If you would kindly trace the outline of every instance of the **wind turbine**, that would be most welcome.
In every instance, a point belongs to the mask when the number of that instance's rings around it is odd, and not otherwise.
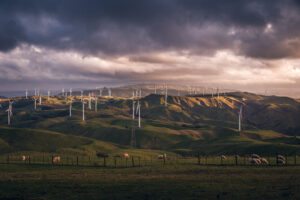
[[[62,96],[65,96],[65,91],[63,87],[62,90]]]
[[[35,90],[35,97],[37,94],[37,89],[35,87],[34,92]]]
[[[39,96],[39,105],[43,104],[42,103],[42,96]]]
[[[82,121],[85,121],[85,111],[84,107],[86,106],[83,106],[87,103],[83,101],[82,104]]]
[[[138,118],[139,116],[138,121],[138,128],[141,128],[141,108],[140,110],[141,107],[139,99],[138,102],[138,107],[137,105],[138,109]]]
[[[102,96],[102,93],[103,89],[101,87],[99,90],[99,95]]]
[[[70,95],[69,95],[71,98],[72,94],[72,88],[69,89]]]
[[[111,97],[111,90],[112,89],[108,88],[108,96]]]
[[[97,112],[97,102],[98,98],[99,97],[95,96],[95,112]]]
[[[5,111],[8,112],[8,125],[10,125],[11,121],[11,117],[13,116],[12,109],[12,107],[13,101],[9,101],[9,106],[7,110]]]
[[[90,104],[88,104],[90,111],[92,108],[91,103],[92,97],[91,99],[91,94],[89,92],[89,96],[88,103]]]
[[[48,90],[48,102],[50,99],[50,90]]]
[[[157,94],[157,88],[155,83],[154,88],[154,94]]]
[[[6,111],[8,114],[8,125],[10,125],[10,121],[11,115],[10,117],[10,112],[9,107]]]
[[[81,103],[83,100],[83,90],[81,90]]]
[[[239,115],[238,119],[239,121],[238,120],[239,124],[239,128],[238,126],[239,129],[239,132],[241,132],[242,128],[242,123],[241,125],[242,121],[242,112],[243,108],[241,104],[240,109],[238,113]]]
[[[34,108],[36,111],[37,105],[37,99],[35,95],[34,100]]]
[[[133,112],[132,113],[132,120],[136,119],[135,118],[135,102],[133,98],[132,104],[132,108]]]
[[[25,98],[28,99],[28,89],[26,89],[25,94]]]
[[[72,97],[69,101],[69,115],[71,118],[72,114]]]

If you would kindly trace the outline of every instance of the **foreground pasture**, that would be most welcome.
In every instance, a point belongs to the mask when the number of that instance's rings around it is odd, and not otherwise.
[[[182,164],[178,165],[152,166],[146,166],[139,168],[116,168],[57,166],[1,164],[0,167],[0,199],[300,199],[300,166],[274,167],[225,166],[208,166],[188,165]]]

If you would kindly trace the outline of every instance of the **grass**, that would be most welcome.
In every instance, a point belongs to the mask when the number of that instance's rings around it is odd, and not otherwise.
[[[263,153],[268,155],[277,153],[290,154],[299,150],[299,141],[276,131],[258,129],[253,122],[264,123],[265,118],[271,120],[272,116],[265,117],[263,113],[258,111],[267,109],[275,104],[276,110],[281,109],[274,122],[265,124],[274,124],[274,129],[287,125],[286,119],[279,123],[278,119],[283,111],[285,116],[289,114],[284,110],[290,107],[295,109],[291,115],[297,119],[296,111],[299,103],[290,99],[271,97],[265,97],[247,93],[235,93],[230,96],[217,98],[203,97],[185,97],[169,96],[167,109],[164,105],[164,97],[160,95],[148,95],[141,100],[142,108],[142,129],[135,128],[137,147],[141,149],[160,149],[165,151],[182,153],[181,149],[187,152],[199,152],[207,154],[237,154]],[[12,128],[5,130],[6,113],[0,113],[0,120],[2,137],[0,133],[1,152],[22,151],[59,152],[69,152],[86,153],[97,150],[111,152],[111,145],[121,149],[129,149],[131,134],[131,100],[124,98],[99,98],[98,113],[93,110],[86,109],[86,121],[82,123],[81,114],[82,105],[78,97],[73,104],[72,118],[68,116],[68,104],[64,98],[60,97],[50,98],[49,102],[44,98],[43,105],[38,107],[37,111],[33,111],[33,101],[16,98],[14,105],[14,116],[12,120]],[[246,103],[245,109],[246,117],[251,123],[242,127],[247,129],[239,135],[236,129],[237,111],[241,103]],[[287,124],[291,127],[291,131],[295,131],[293,122]],[[274,115],[273,108],[265,112]],[[3,109],[8,105],[4,102]]]
[[[105,168],[60,167],[56,166],[50,167],[43,166],[13,165],[0,165],[0,198],[3,199],[176,199],[286,199],[299,199],[300,179],[300,167],[259,168],[255,167],[222,167],[189,165],[159,166],[150,167],[117,169]]]

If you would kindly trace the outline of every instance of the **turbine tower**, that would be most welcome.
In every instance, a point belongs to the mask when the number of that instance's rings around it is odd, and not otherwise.
[[[9,101],[9,106],[7,110],[5,111],[8,112],[8,125],[10,125],[11,121],[11,117],[13,116],[12,109],[12,107],[13,101]]]
[[[97,112],[97,102],[98,98],[99,97],[95,96],[95,112]]]
[[[83,102],[83,90],[81,90],[81,102]]]
[[[62,90],[62,96],[65,96],[65,91],[63,87]]]
[[[104,90],[101,88],[100,87],[99,92],[100,98],[102,96],[102,92]]]
[[[70,98],[72,95],[72,88],[70,88],[69,90],[70,94]]]
[[[139,116],[138,121],[138,128],[141,128],[141,108],[140,110],[141,107],[139,99],[138,101],[138,118]]]
[[[155,83],[154,88],[154,94],[157,94],[157,88]]]
[[[69,115],[71,118],[72,114],[72,97],[69,101]]]
[[[48,102],[50,99],[50,90],[48,90]]]
[[[132,105],[132,120],[136,119],[135,118],[135,102],[133,98]]]
[[[35,111],[37,107],[37,99],[38,98],[34,97],[34,107]]]
[[[239,126],[238,129],[239,127],[239,132],[241,132],[242,128],[242,112],[243,108],[241,104],[240,109],[238,115],[239,113],[238,121],[239,119],[238,123],[239,121]]]
[[[92,108],[91,104],[92,98],[90,92],[89,95],[88,104],[90,111]]]
[[[11,115],[10,117],[10,112],[9,107],[6,111],[8,114],[8,125],[10,125],[10,121]]]
[[[82,104],[82,121],[85,121],[85,111],[84,107],[86,106],[83,106],[87,103],[83,101]]]
[[[36,97],[37,93],[37,89],[35,87],[34,91],[36,92],[34,93]]]
[[[25,98],[28,99],[28,89],[26,89],[25,94]]]
[[[43,104],[42,103],[42,96],[39,96],[39,105]]]

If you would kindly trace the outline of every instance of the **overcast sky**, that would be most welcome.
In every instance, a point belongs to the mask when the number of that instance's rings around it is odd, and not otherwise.
[[[15,90],[38,87],[40,88],[85,87],[120,85],[138,83],[148,83],[163,82],[212,87],[229,88],[262,92],[268,89],[270,93],[300,97],[300,1],[285,0],[280,1],[270,0],[153,0],[0,0],[0,90]]]

